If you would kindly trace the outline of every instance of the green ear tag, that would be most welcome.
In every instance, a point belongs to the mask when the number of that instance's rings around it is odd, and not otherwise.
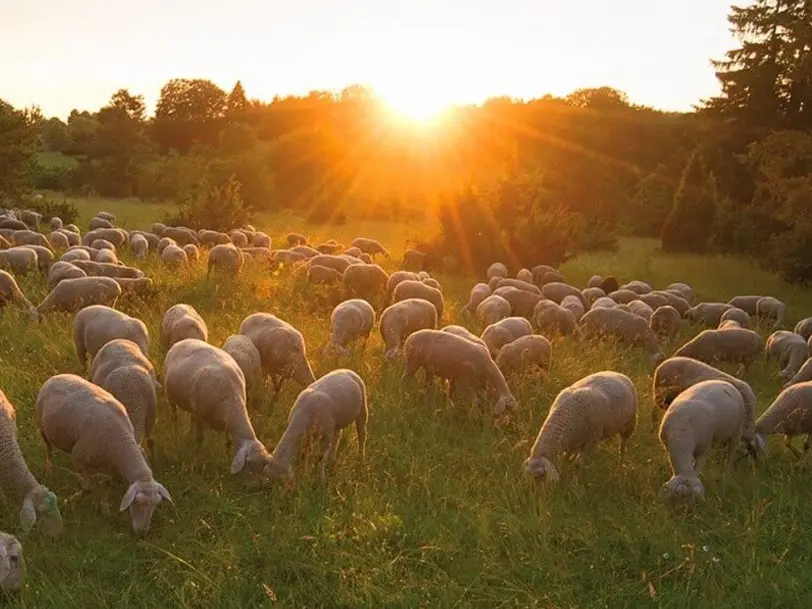
[[[45,497],[44,502],[49,509],[52,510],[56,509],[58,505],[58,501],[55,493],[49,491]]]

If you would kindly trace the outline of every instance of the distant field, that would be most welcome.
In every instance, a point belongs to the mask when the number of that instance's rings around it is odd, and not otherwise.
[[[658,501],[659,488],[671,476],[666,456],[650,426],[650,369],[645,352],[605,343],[582,343],[574,339],[555,341],[550,376],[510,381],[521,407],[506,426],[495,429],[487,412],[449,403],[439,390],[424,392],[420,381],[400,385],[401,364],[386,363],[377,329],[366,355],[342,361],[322,357],[320,347],[328,336],[331,294],[288,275],[251,267],[235,281],[206,281],[204,263],[184,272],[167,271],[154,256],[139,266],[156,281],[156,292],[147,298],[121,301],[119,309],[143,319],[153,336],[152,357],[159,371],[166,352],[157,339],[161,317],[170,305],[184,301],[198,308],[209,326],[211,344],[220,345],[251,312],[269,310],[303,331],[317,377],[338,366],[351,366],[367,381],[371,408],[366,462],[359,462],[354,432],[347,432],[326,485],[318,481],[315,456],[296,462],[297,488],[254,491],[227,473],[231,458],[220,435],[208,431],[201,452],[195,449],[183,414],[179,433],[173,431],[164,397],[160,395],[154,474],[170,491],[176,504],[159,506],[149,535],[143,541],[132,538],[128,516],[117,511],[125,485],[115,482],[96,495],[62,507],[67,534],[52,543],[37,529],[24,539],[29,581],[21,606],[88,609],[92,607],[649,607],[809,607],[812,600],[812,491],[807,470],[774,437],[770,457],[754,469],[742,462],[729,475],[722,471],[722,452],[713,456],[702,475],[707,491],[706,503],[689,516],[671,512]],[[639,423],[623,464],[618,463],[616,443],[601,446],[594,458],[561,467],[561,481],[555,485],[534,483],[520,469],[556,393],[579,378],[605,368],[631,375],[641,397]],[[63,500],[79,489],[68,455],[57,454],[50,477],[44,477],[43,446],[34,425],[33,407],[40,385],[54,373],[83,373],[74,353],[70,315],[53,315],[33,328],[20,311],[5,309],[0,319],[0,387],[17,408],[20,442],[33,472]],[[788,302],[792,321],[812,314],[812,295],[734,258],[662,255],[651,240],[624,240],[618,253],[581,256],[561,268],[569,282],[583,287],[590,275],[612,273],[623,280],[642,279],[660,287],[677,280],[692,284],[700,300],[726,300],[739,293],[770,293]],[[432,228],[380,222],[316,228],[288,215],[256,220],[277,242],[290,230],[346,242],[361,234],[378,237],[395,255],[384,267],[394,271],[406,240]],[[249,409],[259,437],[272,449],[284,430],[287,413],[300,389],[288,381],[275,405],[264,391],[250,397]],[[148,228],[166,206],[95,199],[75,201],[83,212],[82,225],[99,209],[117,214],[125,228]],[[478,333],[482,325],[461,309],[476,278],[438,276],[448,305],[444,323],[462,323]],[[764,409],[780,389],[776,363],[757,362],[749,378]],[[44,277],[28,276],[20,282],[28,297],[37,304],[47,291]],[[18,506],[5,501],[0,529],[18,534]],[[698,331],[687,324],[667,353]]]

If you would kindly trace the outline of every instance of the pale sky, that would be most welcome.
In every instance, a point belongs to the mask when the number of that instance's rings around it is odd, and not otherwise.
[[[174,77],[209,78],[227,91],[241,78],[249,97],[268,100],[276,94],[303,94],[313,89],[340,89],[352,83],[370,84],[386,96],[425,103],[478,102],[490,96],[538,97],[546,93],[563,95],[577,88],[608,85],[627,92],[632,101],[670,110],[686,110],[701,98],[717,93],[718,85],[708,59],[720,56],[734,44],[726,19],[731,0],[407,0],[75,0],[0,0],[0,97],[15,106],[38,104],[46,115],[65,118],[72,108],[98,110],[119,87],[144,95],[151,110],[164,82]]]

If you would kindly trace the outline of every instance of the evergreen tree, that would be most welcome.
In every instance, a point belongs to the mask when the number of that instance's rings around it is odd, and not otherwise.
[[[716,198],[715,186],[705,167],[698,148],[692,154],[687,163],[674,198],[672,209],[662,228],[661,236],[663,251],[704,252],[707,248],[714,225]]]
[[[227,98],[226,105],[226,114],[227,118],[232,119],[239,117],[244,113],[248,106],[248,102],[241,81],[238,80]]]
[[[673,181],[668,179],[667,168],[661,164],[654,171],[638,183],[628,209],[628,224],[635,235],[655,237],[659,236],[664,222],[673,204],[674,192]]]
[[[17,110],[0,98],[0,207],[6,197],[13,198],[18,196],[26,189],[27,172],[32,153],[34,152],[37,132],[35,125],[40,118],[36,110]]]

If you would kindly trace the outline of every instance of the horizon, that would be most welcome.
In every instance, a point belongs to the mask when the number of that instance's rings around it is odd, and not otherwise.
[[[587,6],[557,6],[525,0],[473,0],[477,11],[454,12],[453,6],[433,7],[428,0],[413,0],[407,7],[391,0],[374,3],[364,0],[340,7],[323,5],[323,0],[281,0],[271,7],[254,0],[237,0],[226,11],[211,0],[145,1],[145,10],[130,15],[102,0],[87,0],[80,6],[51,6],[50,0],[35,0],[12,7],[4,18],[9,34],[0,39],[0,97],[16,107],[39,106],[46,117],[56,116],[65,120],[72,109],[96,112],[119,88],[144,97],[151,115],[163,84],[173,78],[205,78],[227,91],[240,79],[249,98],[269,101],[276,96],[305,95],[312,90],[337,91],[354,84],[366,85],[396,105],[435,106],[482,103],[485,99],[502,96],[523,99],[565,95],[577,89],[610,86],[627,94],[630,102],[666,111],[690,111],[701,99],[718,94],[720,88],[709,61],[735,45],[726,20],[731,0],[686,0],[677,6],[657,7],[644,0],[621,0],[610,8],[594,2]]]

